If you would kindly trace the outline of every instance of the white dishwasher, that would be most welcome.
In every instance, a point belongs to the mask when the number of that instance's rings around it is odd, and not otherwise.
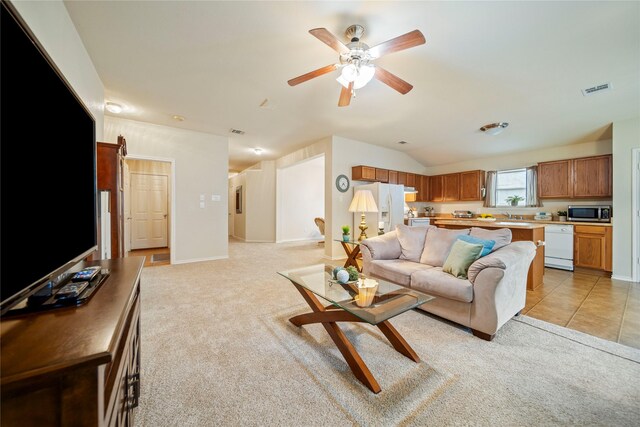
[[[554,225],[545,225],[545,266],[550,267],[573,271],[574,270],[573,261],[573,245],[574,241],[573,230],[573,225]]]

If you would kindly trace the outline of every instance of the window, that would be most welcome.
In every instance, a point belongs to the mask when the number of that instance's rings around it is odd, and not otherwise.
[[[529,204],[527,198],[527,177],[526,168],[510,170],[497,171],[496,180],[496,206],[528,206]],[[516,203],[511,202],[512,198],[519,198]]]

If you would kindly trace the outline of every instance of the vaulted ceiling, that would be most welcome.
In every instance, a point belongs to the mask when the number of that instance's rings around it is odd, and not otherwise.
[[[326,136],[334,134],[408,152],[426,166],[533,149],[610,138],[610,122],[640,115],[640,3],[636,2],[186,2],[91,2],[69,1],[65,3],[104,84],[106,99],[126,105],[121,117],[230,136],[230,169],[243,169],[259,160],[252,148],[263,148],[263,158],[276,158]],[[340,86],[336,81],[337,71],[292,88],[286,84],[289,79],[337,61],[338,54],[308,33],[311,28],[324,27],[342,39],[346,27],[356,23],[366,27],[362,40],[371,46],[418,28],[426,36],[427,44],[383,57],[377,63],[415,86],[404,96],[375,80],[357,92],[349,107],[337,107]],[[503,120],[511,124],[502,134],[492,137],[479,132],[480,125]],[[584,97],[581,89],[610,82],[614,89]],[[230,133],[231,127],[247,132],[240,137]],[[173,119],[174,114],[186,117],[181,123]]]

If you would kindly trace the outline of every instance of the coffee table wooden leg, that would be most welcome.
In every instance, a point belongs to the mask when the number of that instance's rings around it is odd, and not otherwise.
[[[420,358],[416,353],[399,333],[387,320],[376,325],[387,338],[398,352],[404,355],[415,362],[420,362]]]
[[[354,347],[340,328],[334,321],[321,322],[324,327],[341,353],[356,377],[374,393],[379,393],[381,389],[378,383]],[[315,296],[311,292],[292,282],[293,284],[310,306],[314,313],[309,313],[305,315],[296,316],[290,319],[293,324],[297,326],[301,325],[303,321],[313,320],[317,320],[317,316],[324,316],[341,315],[342,312],[333,311],[327,312],[325,308]],[[310,315],[316,314],[315,318]],[[351,316],[350,313],[344,312],[345,313]]]

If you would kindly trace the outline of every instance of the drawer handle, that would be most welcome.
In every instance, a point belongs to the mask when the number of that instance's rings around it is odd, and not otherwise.
[[[136,373],[127,377],[127,395],[128,393],[127,401],[127,405],[128,409],[132,409],[136,408],[139,404],[140,388],[140,374]]]

